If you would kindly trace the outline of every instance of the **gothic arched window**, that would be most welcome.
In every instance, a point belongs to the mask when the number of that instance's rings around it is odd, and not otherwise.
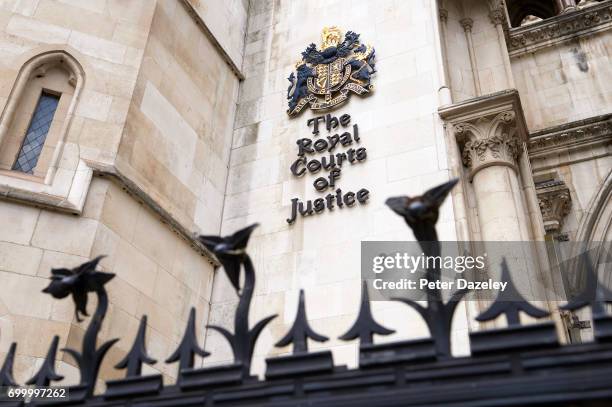
[[[0,119],[0,170],[5,170],[28,174],[44,179],[60,153],[62,143],[74,111],[79,92],[83,85],[83,72],[81,67],[73,57],[62,51],[53,51],[38,55],[26,62],[20,71]]]

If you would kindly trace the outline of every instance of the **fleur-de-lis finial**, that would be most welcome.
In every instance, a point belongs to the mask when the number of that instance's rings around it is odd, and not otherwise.
[[[256,341],[265,326],[278,315],[276,314],[262,319],[250,329],[249,320],[249,310],[255,286],[255,271],[250,258],[246,251],[246,247],[252,233],[259,224],[254,224],[225,237],[215,236],[200,236],[199,240],[210,250],[214,253],[221,263],[239,298],[239,302],[235,312],[234,323],[234,332],[232,333],[223,327],[209,324],[208,327],[222,334],[232,347],[235,363],[242,365],[243,378],[249,377],[251,362]],[[239,287],[241,266],[244,271],[244,281],[242,289]]]
[[[295,354],[308,352],[308,346],[307,339],[311,339],[318,342],[326,342],[329,338],[315,332],[310,326],[307,319],[305,305],[304,291],[300,289],[298,308],[294,323],[289,332],[280,340],[274,345],[277,347],[283,347],[293,343],[293,353]]]
[[[70,348],[62,349],[74,358],[79,367],[81,377],[80,385],[85,387],[87,397],[92,395],[102,361],[108,351],[119,339],[110,339],[97,348],[97,337],[108,309],[108,297],[105,286],[115,275],[110,273],[96,271],[99,262],[105,256],[99,256],[94,259],[72,269],[52,269],[51,283],[42,291],[60,299],[71,295],[75,304],[75,314],[78,322],[80,322],[79,314],[87,315],[88,294],[92,291],[96,293],[98,300],[96,308],[84,335],[80,352]]]
[[[134,377],[142,375],[141,374],[143,362],[150,365],[156,363],[157,361],[149,356],[146,351],[145,342],[145,336],[147,321],[147,317],[145,314],[141,319],[136,337],[131,349],[125,357],[115,367],[118,369],[127,369],[126,373],[126,377]]]
[[[560,307],[562,310],[575,311],[590,305],[593,317],[601,317],[606,315],[605,303],[612,303],[612,292],[598,281],[597,271],[592,262],[588,251],[585,252],[576,259],[580,268],[585,270],[586,278],[586,283],[583,290],[575,297],[570,300],[567,304]]]
[[[386,328],[375,321],[372,315],[370,307],[367,285],[367,281],[363,281],[362,286],[362,295],[360,312],[357,319],[351,328],[346,333],[338,338],[342,340],[351,340],[359,338],[361,345],[368,345],[373,343],[373,334],[384,335],[389,335],[394,333],[395,331]]]
[[[534,318],[542,318],[548,316],[549,313],[534,306],[527,302],[517,290],[511,278],[508,266],[505,257],[501,264],[502,271],[501,280],[508,283],[505,290],[500,291],[494,303],[484,312],[475,319],[480,322],[489,321],[495,319],[503,313],[506,317],[508,326],[520,326],[520,317],[519,313],[523,312]]]
[[[402,196],[387,199],[386,203],[394,212],[403,217],[405,221],[412,230],[426,256],[431,257],[440,256],[441,250],[435,227],[439,216],[439,209],[442,204],[454,186],[459,182],[457,178],[430,189],[420,196],[414,197]],[[444,304],[440,289],[431,289],[428,285],[427,292],[428,303],[426,307],[411,299],[399,298],[394,299],[405,303],[418,312],[426,322],[432,337],[435,343],[437,355],[442,358],[451,357],[450,334],[452,319],[456,308],[462,298],[467,294],[469,290],[457,290],[448,302]],[[427,280],[432,281],[438,281],[441,275],[439,262],[433,262],[434,266],[427,270]]]
[[[49,386],[50,382],[62,380],[64,377],[58,374],[55,369],[55,363],[58,343],[60,338],[55,334],[43,364],[35,376],[28,380],[25,384],[41,387]]]
[[[208,357],[210,354],[198,345],[195,324],[195,308],[192,307],[190,311],[188,322],[182,339],[176,350],[166,359],[166,363],[179,362],[178,372],[180,373],[183,369],[193,368],[196,354],[202,357]]]
[[[6,356],[2,367],[0,370],[0,387],[18,386],[13,376],[13,367],[17,344],[14,341],[10,346],[9,350]]]

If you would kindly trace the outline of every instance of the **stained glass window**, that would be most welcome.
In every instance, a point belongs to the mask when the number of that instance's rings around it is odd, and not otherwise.
[[[43,91],[37,104],[25,137],[17,158],[12,168],[14,170],[32,174],[40,156],[46,138],[59,102],[59,96],[52,94]]]

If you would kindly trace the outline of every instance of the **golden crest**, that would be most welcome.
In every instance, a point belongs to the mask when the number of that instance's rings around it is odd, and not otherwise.
[[[318,49],[315,44],[311,44],[302,54],[302,60],[296,64],[296,71],[291,73],[288,79],[291,83],[288,89],[288,115],[297,115],[308,104],[312,110],[330,109],[348,100],[349,91],[360,95],[369,93],[373,87],[370,82],[371,75],[375,73],[375,52],[373,47],[360,43],[358,34],[348,31],[342,41],[342,32],[335,26],[324,28],[321,35],[321,45]]]
[[[337,46],[340,42],[342,37],[342,33],[340,29],[334,25],[330,27],[324,27],[322,31],[321,40],[322,50],[333,46]]]

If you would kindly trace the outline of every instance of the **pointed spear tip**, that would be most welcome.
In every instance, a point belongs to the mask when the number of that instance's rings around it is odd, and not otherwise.
[[[369,294],[367,285],[367,281],[364,279],[362,282],[362,302],[364,301],[368,301],[369,299]]]

